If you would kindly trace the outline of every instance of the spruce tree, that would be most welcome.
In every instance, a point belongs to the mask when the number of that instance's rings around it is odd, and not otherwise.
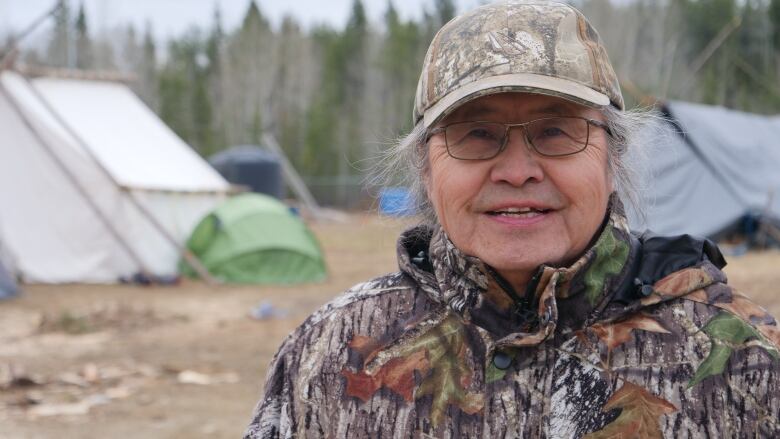
[[[58,0],[56,12],[54,14],[54,27],[48,47],[47,52],[47,62],[50,66],[62,68],[71,67],[72,58],[71,49],[70,10],[68,0]]]
[[[76,37],[75,48],[75,67],[79,69],[88,69],[93,68],[94,64],[92,44],[89,35],[86,16],[83,3],[81,3],[79,7],[75,24],[75,33]]]

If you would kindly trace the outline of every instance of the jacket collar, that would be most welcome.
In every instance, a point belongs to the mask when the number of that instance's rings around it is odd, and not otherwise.
[[[452,242],[440,226],[429,227],[421,226],[403,233],[399,242],[399,263],[401,270],[413,277],[432,300],[443,304],[467,321],[471,321],[500,337],[507,338],[506,344],[517,345],[519,339],[540,341],[550,335],[558,325],[559,303],[565,310],[561,324],[569,329],[576,329],[595,317],[592,315],[605,307],[615,289],[629,277],[631,262],[636,255],[622,207],[613,195],[604,225],[593,243],[577,261],[567,267],[540,266],[527,292],[518,292],[527,302],[517,304],[518,294],[511,294],[489,267],[478,258],[463,254]]]

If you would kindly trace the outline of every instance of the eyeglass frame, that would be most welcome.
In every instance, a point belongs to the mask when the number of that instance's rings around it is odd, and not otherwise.
[[[541,156],[554,158],[565,157],[577,154],[585,150],[589,144],[590,136],[590,126],[592,125],[603,129],[610,137],[614,137],[612,131],[606,123],[597,120],[579,116],[556,116],[552,117],[544,117],[521,123],[507,123],[492,121],[476,120],[478,121],[459,121],[431,129],[426,136],[426,144],[434,134],[444,133],[445,147],[448,155],[453,158],[458,160],[471,161],[490,160],[501,154],[507,147],[509,136],[509,132],[512,128],[521,127],[527,144],[535,152]],[[580,119],[586,121],[588,125],[588,130],[585,141],[581,149],[570,153],[555,155],[544,154],[538,150],[529,137],[527,129],[525,127],[535,122],[553,119]],[[503,137],[503,142],[495,154],[489,157],[477,158],[462,158],[454,156],[450,151],[450,147],[446,137],[446,129],[451,126],[466,123],[488,123],[504,125],[505,129],[505,133]]]

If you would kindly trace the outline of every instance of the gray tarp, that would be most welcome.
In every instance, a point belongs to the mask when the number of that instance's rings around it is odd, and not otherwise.
[[[646,213],[646,224],[642,224],[635,215],[631,215],[632,226],[640,230],[646,228],[663,235],[687,233],[703,236],[714,236],[737,223],[746,215],[762,216],[764,220],[776,222],[780,219],[780,118],[744,113],[721,108],[680,102],[669,102],[666,107],[673,123],[664,123],[665,136],[662,142],[646,142],[646,144],[659,143],[647,151],[647,160],[642,163],[644,184],[642,196]],[[681,135],[674,124],[678,125],[686,135]]]

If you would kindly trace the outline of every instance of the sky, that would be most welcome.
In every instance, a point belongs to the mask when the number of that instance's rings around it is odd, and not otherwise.
[[[220,6],[223,28],[230,31],[238,25],[246,12],[250,0],[70,0],[69,4],[75,11],[80,3],[84,4],[91,32],[110,31],[131,22],[142,31],[149,22],[157,39],[164,40],[181,35],[194,25],[206,28],[211,27],[215,6]],[[278,25],[285,15],[292,15],[305,27],[325,23],[341,28],[348,18],[353,0],[256,0],[260,10],[274,25]],[[7,35],[12,30],[17,32],[54,6],[56,0],[0,0],[0,37]],[[391,0],[403,19],[420,18],[424,7],[433,10],[433,0]],[[386,9],[388,0],[363,0],[369,19],[378,22]],[[459,11],[470,9],[480,4],[481,0],[454,0]],[[51,20],[36,31],[42,33],[51,25]]]

